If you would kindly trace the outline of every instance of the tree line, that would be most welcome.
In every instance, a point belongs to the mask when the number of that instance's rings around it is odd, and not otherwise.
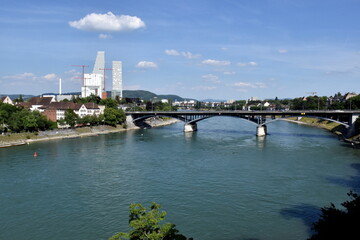
[[[31,111],[25,108],[3,103],[0,102],[0,128],[1,132],[7,132],[9,131],[18,133],[21,132],[32,132],[49,129],[56,128],[56,123],[50,121],[43,115],[38,111]]]
[[[57,123],[49,120],[37,110],[33,111],[19,106],[7,104],[0,102],[0,132],[12,132],[16,133],[23,132],[34,132],[47,130],[57,128]],[[124,124],[126,120],[126,116],[123,110],[117,108],[117,103],[110,99],[106,99],[101,102],[106,106],[103,114],[98,115],[88,115],[81,118],[71,109],[66,109],[64,118],[58,121],[59,125],[69,125],[70,127],[81,126],[87,126],[106,125],[115,126],[119,124]]]

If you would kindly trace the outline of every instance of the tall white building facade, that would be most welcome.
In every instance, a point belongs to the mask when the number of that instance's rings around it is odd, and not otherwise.
[[[93,72],[95,74],[103,74],[103,70],[100,70],[105,68],[105,52],[103,51],[98,51],[97,53],[96,60],[94,65]]]
[[[102,98],[103,96],[102,92],[106,91],[105,90],[105,81],[104,77],[105,59],[105,52],[103,51],[98,51],[97,54],[93,70],[93,72],[89,74],[84,74],[84,85],[81,92],[81,97],[87,97],[91,95],[92,94],[98,96]]]
[[[82,92],[81,97],[87,97],[91,95],[92,94],[97,96],[102,97],[103,81],[103,74],[97,74],[92,73],[88,74],[84,74],[84,85],[82,88]]]
[[[120,61],[113,61],[112,64],[112,98],[114,99],[117,97],[121,98],[123,97],[122,92],[122,62]]]

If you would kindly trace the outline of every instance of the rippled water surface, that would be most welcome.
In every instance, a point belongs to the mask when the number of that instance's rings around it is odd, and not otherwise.
[[[90,240],[106,239],[116,232],[128,230],[128,207],[130,203],[139,202],[148,205],[153,201],[159,202],[168,213],[167,220],[176,224],[180,232],[197,240],[288,239],[305,239],[311,234],[310,223],[317,219],[319,208],[332,202],[338,204],[347,199],[346,193],[351,189],[359,190],[360,176],[360,152],[341,143],[332,135],[323,130],[281,121],[268,124],[269,135],[259,139],[255,135],[255,125],[239,119],[221,117],[204,120],[198,123],[199,132],[187,134],[182,133],[183,123],[160,128],[131,131],[93,137],[44,142],[0,150],[0,239],[63,239]],[[39,153],[37,160],[32,156],[35,151]]]

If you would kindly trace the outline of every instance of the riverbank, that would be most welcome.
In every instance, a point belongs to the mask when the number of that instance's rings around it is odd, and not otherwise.
[[[115,127],[103,125],[99,126],[88,127],[84,127],[71,129],[57,129],[53,130],[43,131],[32,133],[16,133],[3,136],[0,136],[0,148],[10,147],[23,145],[41,141],[46,141],[63,139],[72,138],[79,138],[99,135],[119,132],[139,129],[141,128],[132,124],[128,124],[125,129],[122,124]],[[149,127],[159,127],[169,125],[179,121],[175,119],[152,118],[145,121],[148,128]]]
[[[339,137],[339,139],[345,142],[350,144],[355,147],[358,148],[360,147],[360,134],[347,138],[345,137],[347,129],[342,125],[338,123],[314,118],[310,118],[306,117],[297,118],[293,117],[295,118],[284,119],[280,119],[282,120],[292,122],[294,123],[307,125],[322,128],[327,130],[335,134]]]
[[[316,127],[324,129],[329,131],[337,135],[337,136],[341,136],[345,134],[346,132],[346,127],[338,123],[326,120],[319,119],[315,118],[301,117],[292,117],[294,118],[280,119],[282,120],[292,122],[294,123],[307,125]]]

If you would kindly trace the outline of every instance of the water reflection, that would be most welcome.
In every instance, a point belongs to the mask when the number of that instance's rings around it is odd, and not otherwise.
[[[266,140],[266,136],[259,136],[258,135],[257,140],[256,144],[257,142],[257,146],[259,149],[263,149],[265,148]]]

